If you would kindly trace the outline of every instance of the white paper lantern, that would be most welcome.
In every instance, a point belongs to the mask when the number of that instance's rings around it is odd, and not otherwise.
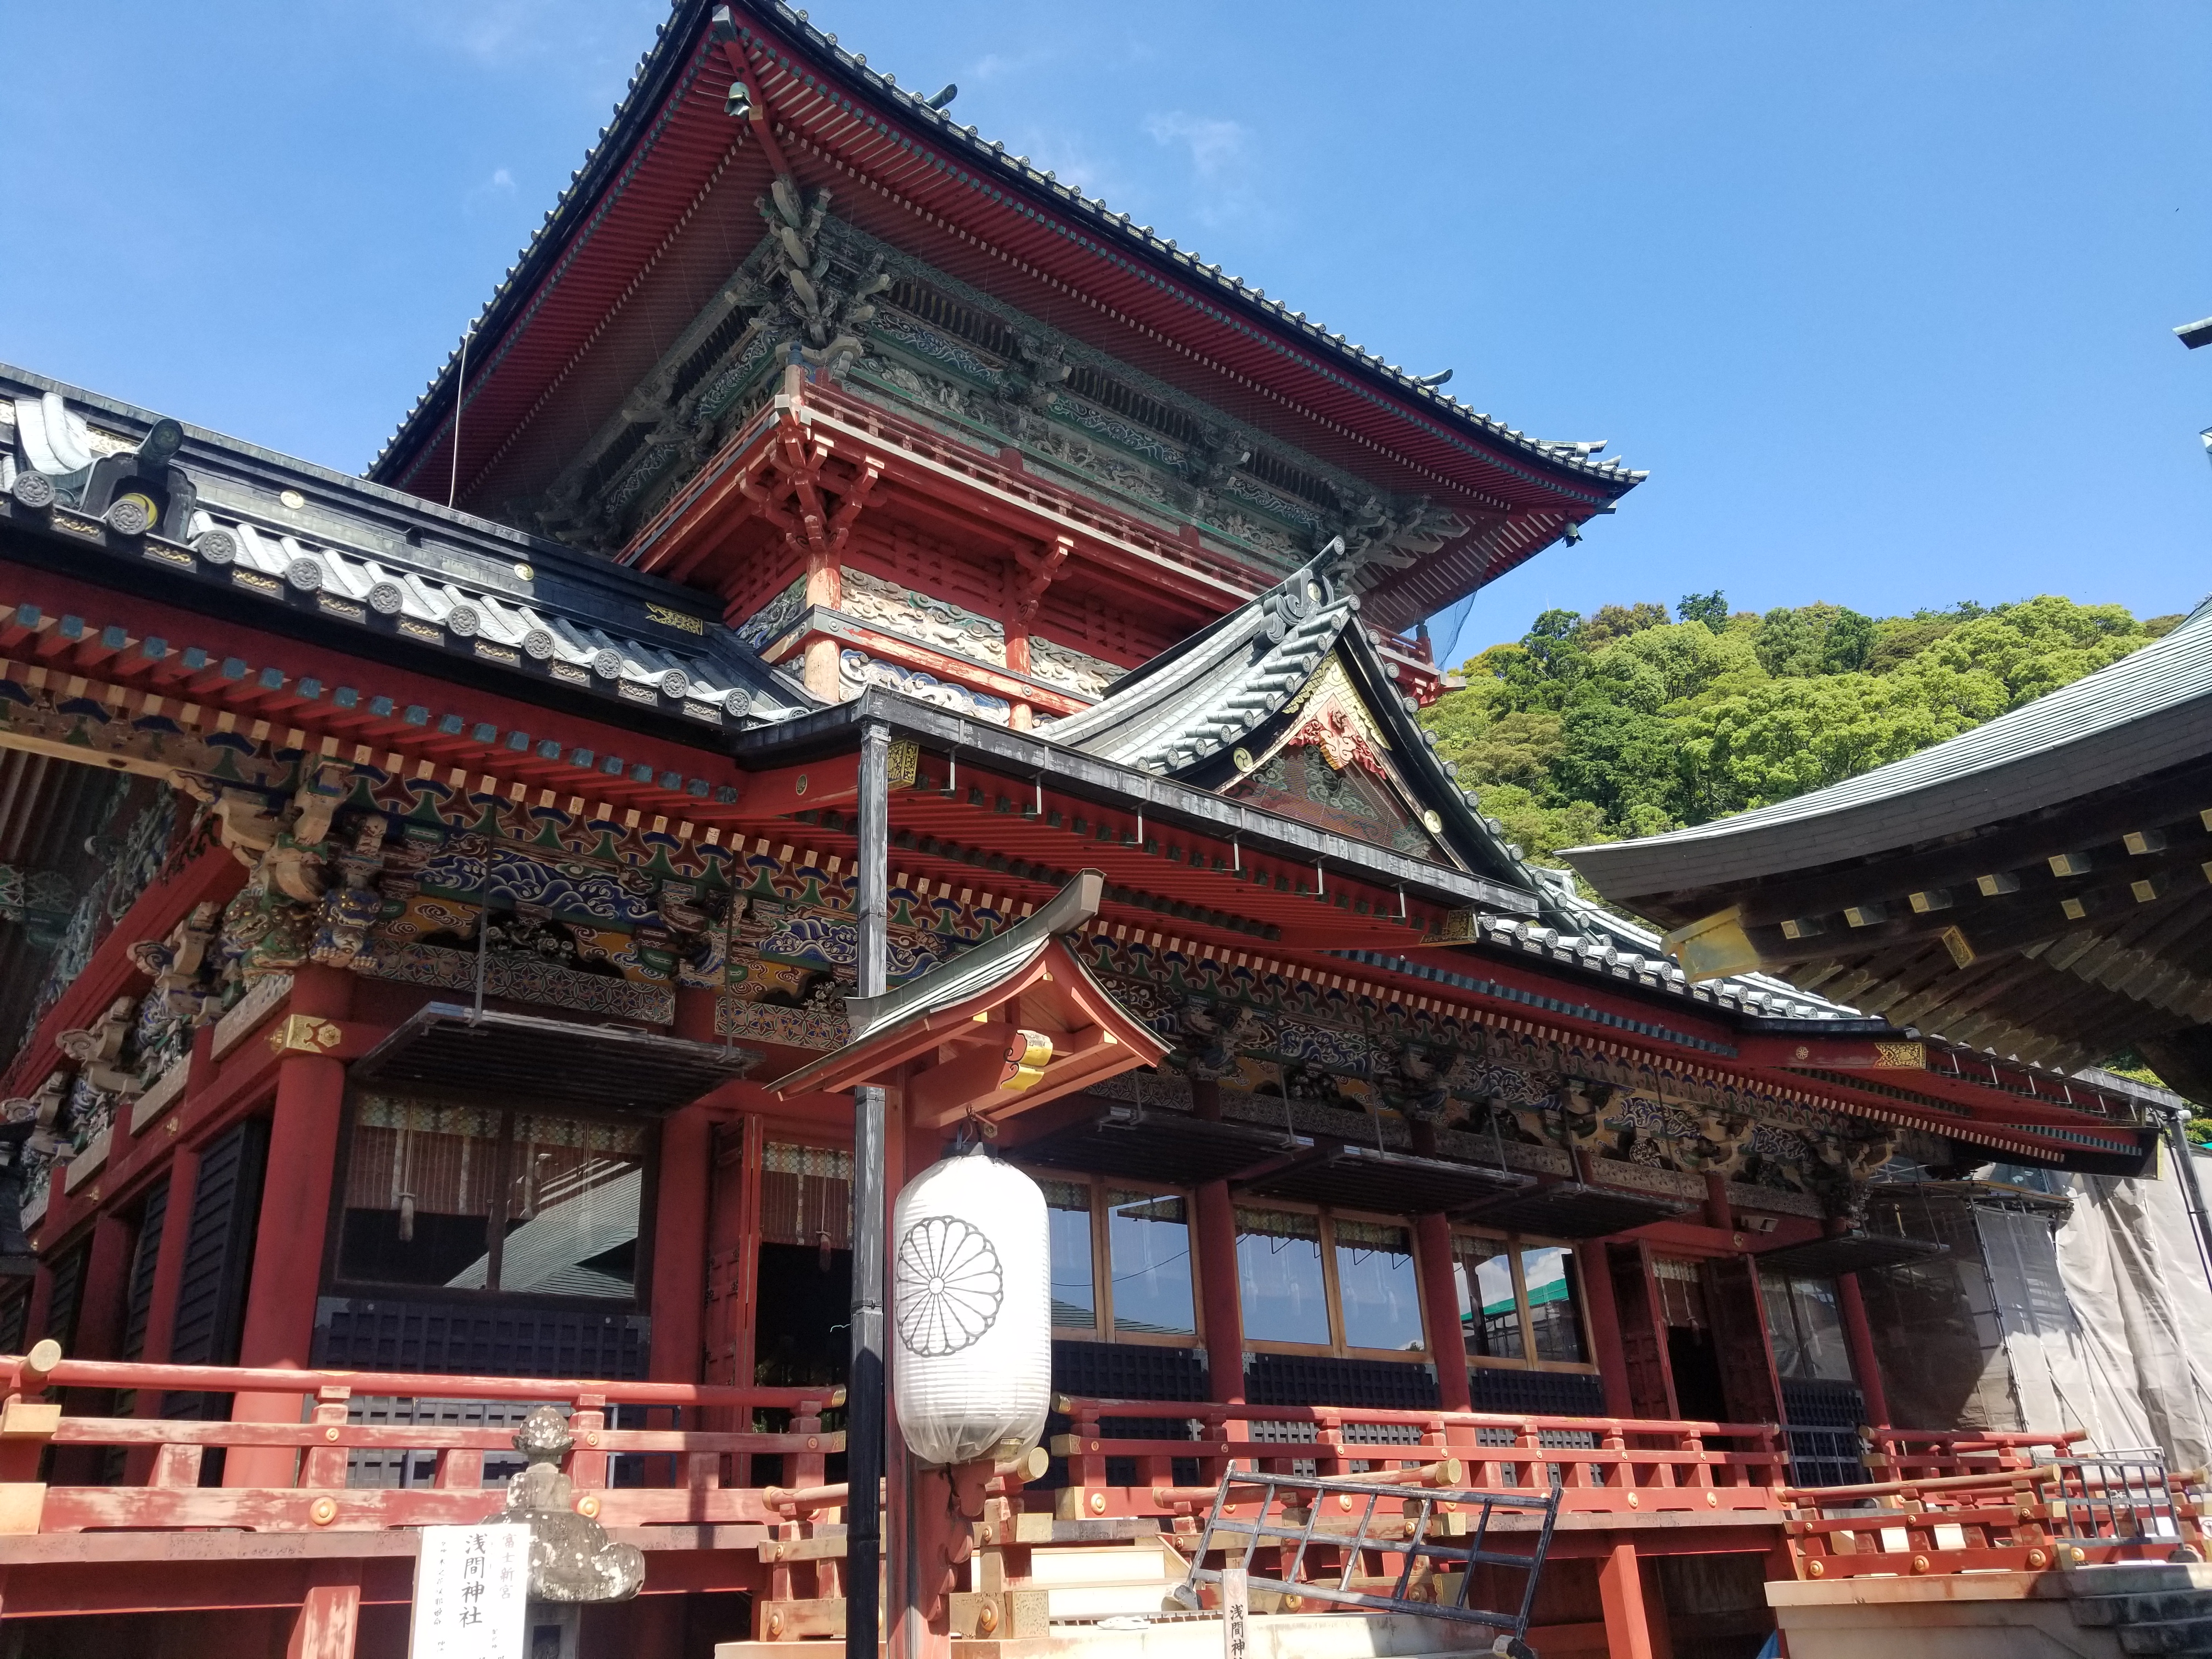
[[[1042,1438],[1050,1398],[1049,1234],[1044,1195],[1031,1179],[979,1149],[939,1162],[907,1185],[895,1206],[890,1249],[893,1391],[898,1421],[909,1449],[925,1465],[954,1465],[988,1457],[1004,1462],[1026,1452]]]

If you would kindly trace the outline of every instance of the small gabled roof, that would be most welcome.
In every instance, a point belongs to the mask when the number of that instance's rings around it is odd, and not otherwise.
[[[1022,921],[951,961],[878,996],[845,999],[849,1035],[847,1044],[769,1085],[779,1096],[843,1089],[895,1076],[912,1062],[922,1068],[903,1080],[911,1122],[929,1127],[968,1114],[988,1116],[1025,1109],[1097,1084],[1133,1066],[1159,1064],[1170,1046],[1118,1004],[1066,940],[1094,921],[1106,888],[1102,872],[1085,868]],[[1018,1052],[1026,1040],[1042,1036],[1033,1066],[1000,1053],[1011,1033]],[[946,1048],[964,1050],[945,1060]]]
[[[1043,728],[1049,739],[1094,756],[1167,777],[1206,770],[1291,706],[1332,659],[1341,664],[1370,718],[1383,734],[1407,786],[1443,822],[1443,839],[1470,869],[1545,899],[1549,898],[1432,750],[1431,735],[1414,720],[1412,702],[1399,691],[1358,613],[1362,601],[1340,581],[1341,544],[1338,542],[1270,590],[1115,682],[1100,703]]]

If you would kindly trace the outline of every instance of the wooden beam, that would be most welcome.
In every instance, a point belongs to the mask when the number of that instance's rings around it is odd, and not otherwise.
[[[1893,894],[1879,896],[1863,890],[1856,913],[1881,919],[1855,927],[1837,915],[1752,924],[1745,930],[1767,968],[1923,940],[1947,941],[1960,964],[2061,936],[2091,917],[2116,920],[2158,914],[2212,893],[2212,873],[2206,869],[2211,841],[2136,859],[2083,864],[2078,874],[2056,875],[2047,867],[2023,869],[2016,884],[1994,896],[1958,888],[1943,908],[1917,911]]]
[[[1971,889],[1982,874],[2045,867],[2051,854],[2105,851],[2115,860],[2131,858],[2124,841],[2129,835],[2165,831],[2170,849],[2189,841],[2203,846],[2212,836],[2202,812],[2212,809],[2212,764],[2196,763],[2113,792],[2101,800],[2075,804],[2052,818],[1994,829],[1972,839],[1908,855],[1883,857],[1850,867],[1755,884],[1732,895],[1748,926],[1776,925],[1790,917],[1839,915],[1845,905],[1888,897],[1903,905],[1911,893],[1942,888]]]
[[[1925,1045],[1918,1041],[1778,1036],[1746,1036],[1737,1039],[1738,1058],[1751,1066],[1825,1070],[1893,1070],[1917,1072],[1927,1069],[1928,1057]]]

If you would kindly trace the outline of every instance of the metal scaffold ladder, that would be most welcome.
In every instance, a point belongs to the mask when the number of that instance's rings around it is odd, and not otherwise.
[[[1219,1550],[1226,1566],[1243,1569],[1249,1589],[1374,1612],[1405,1613],[1491,1626],[1499,1654],[1526,1654],[1526,1634],[1557,1518],[1561,1488],[1556,1469],[1547,1495],[1231,1471],[1220,1482],[1176,1600],[1194,1609],[1203,1605],[1199,1586],[1219,1583],[1223,1569],[1205,1565]],[[1517,1607],[1492,1608],[1476,1604],[1480,1567],[1522,1575]],[[1527,1548],[1492,1547],[1492,1522],[1503,1516],[1528,1516],[1535,1522],[1509,1529]],[[1362,1565],[1370,1553],[1401,1559],[1395,1578],[1365,1577]],[[1279,1577],[1255,1571],[1255,1556],[1270,1546],[1278,1552]],[[1340,1552],[1334,1569],[1321,1565],[1307,1577],[1310,1556]]]

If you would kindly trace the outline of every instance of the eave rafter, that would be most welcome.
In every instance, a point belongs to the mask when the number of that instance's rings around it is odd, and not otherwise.
[[[329,665],[312,647],[39,574],[21,583],[52,605],[81,606],[91,617],[22,601],[0,611],[0,675],[33,699],[9,698],[8,746],[157,777],[178,769],[168,734],[319,752],[520,799],[534,793],[610,819],[628,812],[689,836],[695,827],[734,822],[735,792],[727,763],[686,746],[621,732],[627,757],[600,750],[612,729],[491,696],[471,697],[463,688],[365,661],[349,665],[361,686],[325,681],[313,669]]]

